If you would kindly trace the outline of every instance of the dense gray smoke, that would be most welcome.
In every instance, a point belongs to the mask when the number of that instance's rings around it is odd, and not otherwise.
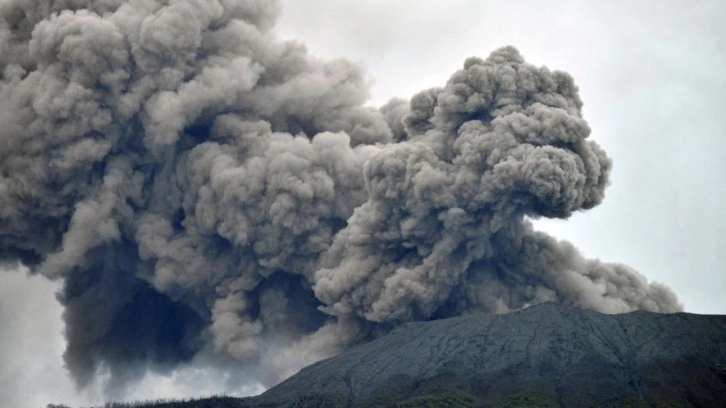
[[[592,140],[573,80],[568,74],[528,65],[512,46],[496,50],[487,59],[469,58],[442,88],[425,90],[408,101],[394,99],[379,110],[365,107],[367,84],[360,68],[344,60],[324,61],[311,57],[300,43],[279,41],[271,30],[281,7],[267,0],[0,0],[0,260],[26,263],[34,272],[64,282],[58,297],[63,306],[68,344],[64,360],[79,384],[86,384],[103,368],[120,381],[134,370],[164,370],[204,354],[212,361],[233,360],[242,367],[264,367],[264,382],[273,382],[299,365],[383,333],[401,322],[439,318],[475,311],[502,312],[549,300],[612,313],[638,309],[668,312],[681,309],[675,294],[625,266],[584,259],[573,246],[533,230],[528,217],[565,217],[601,203],[612,163]]]

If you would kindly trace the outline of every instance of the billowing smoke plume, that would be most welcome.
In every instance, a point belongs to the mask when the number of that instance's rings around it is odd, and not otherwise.
[[[64,283],[58,298],[65,308],[67,366],[81,385],[88,382],[103,367],[119,378],[134,367],[171,368],[202,353],[250,367],[265,366],[270,383],[287,369],[385,332],[401,322],[438,318],[476,311],[503,312],[550,299],[610,313],[639,309],[669,312],[681,308],[674,294],[625,266],[584,259],[573,246],[533,230],[527,217],[565,217],[601,203],[611,164],[603,151],[591,140],[574,82],[568,74],[528,65],[512,46],[496,50],[486,59],[470,58],[443,88],[425,90],[408,101],[395,99],[378,110],[363,106],[368,93],[361,69],[345,60],[323,61],[310,56],[300,43],[279,41],[271,30],[280,6],[267,0],[3,0],[0,4],[0,259],[25,262],[35,272]]]

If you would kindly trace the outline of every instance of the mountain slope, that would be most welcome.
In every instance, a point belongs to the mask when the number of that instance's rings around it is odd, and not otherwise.
[[[464,396],[474,404],[503,404],[509,401],[537,401],[554,406],[583,406],[626,403],[671,406],[723,406],[726,402],[726,316],[707,316],[682,313],[668,315],[644,312],[615,315],[606,315],[551,303],[547,303],[505,315],[470,315],[435,321],[408,324],[383,337],[330,359],[314,364],[253,400],[257,404],[282,404],[309,396],[325,396],[346,404],[389,403],[425,396],[449,395]]]

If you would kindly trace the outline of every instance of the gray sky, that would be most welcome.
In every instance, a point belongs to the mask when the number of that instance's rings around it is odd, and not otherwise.
[[[391,1],[287,0],[278,31],[281,36],[305,41],[313,53],[325,58],[345,57],[365,64],[372,82],[371,105],[380,105],[395,96],[407,97],[427,87],[441,86],[469,55],[487,56],[492,50],[510,44],[517,47],[528,62],[570,72],[580,87],[585,116],[593,130],[592,135],[616,163],[604,204],[566,221],[540,221],[538,226],[574,243],[587,257],[628,264],[653,280],[662,282],[674,289],[688,312],[726,314],[726,276],[721,265],[726,241],[726,108],[726,27],[726,3],[715,1],[606,1],[596,2],[538,1]],[[52,295],[56,285],[38,278],[26,279],[23,272],[0,273],[0,390],[14,390],[1,405],[11,408],[44,406],[48,401],[76,404],[98,402],[99,392],[78,393],[64,374],[61,356],[63,348],[61,311]],[[131,392],[129,398],[182,396],[221,391],[218,380],[191,368],[177,372],[174,377],[149,378]],[[250,390],[237,390],[238,394],[254,393]]]

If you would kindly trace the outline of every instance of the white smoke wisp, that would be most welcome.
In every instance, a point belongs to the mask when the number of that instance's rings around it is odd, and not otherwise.
[[[63,282],[58,298],[65,310],[66,364],[79,385],[88,384],[101,369],[121,383],[146,369],[167,370],[197,358],[248,368],[270,385],[302,365],[378,335],[405,321],[441,318],[474,311],[503,312],[550,300],[611,313],[640,309],[667,312],[681,310],[675,294],[625,266],[584,259],[573,246],[533,230],[526,217],[566,217],[601,203],[612,162],[590,137],[576,85],[568,74],[528,65],[513,46],[495,50],[487,59],[469,58],[442,88],[424,90],[409,101],[395,99],[378,110],[366,107],[367,87],[362,69],[345,60],[324,61],[310,56],[301,43],[279,41],[273,30],[280,4],[265,0],[62,0],[5,0],[0,5],[0,259],[27,264],[33,272]]]

